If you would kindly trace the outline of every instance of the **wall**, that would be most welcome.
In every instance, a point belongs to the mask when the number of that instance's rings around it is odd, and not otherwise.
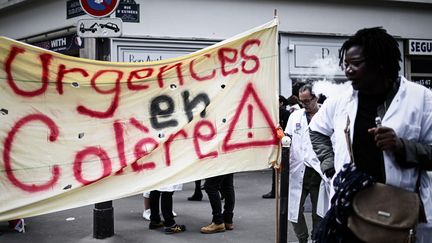
[[[181,40],[199,39],[212,41],[225,39],[271,20],[276,8],[280,21],[279,30],[281,34],[280,59],[280,83],[281,93],[287,96],[291,94],[293,71],[292,64],[289,60],[293,52],[288,52],[288,47],[291,36],[302,36],[313,38],[319,37],[325,38],[324,47],[326,42],[336,44],[340,43],[348,36],[363,27],[382,26],[399,39],[432,39],[432,3],[420,3],[426,1],[414,1],[340,0],[271,0],[265,1],[253,0],[135,0],[140,6],[140,23],[123,23],[123,36],[152,39]],[[92,18],[88,16],[82,16],[66,20],[66,0],[46,0],[42,1],[28,0],[22,3],[17,7],[0,8],[0,34],[15,39],[20,39],[68,27],[72,27],[68,30],[73,32],[79,18]],[[88,39],[86,47],[86,57],[91,57],[94,47]]]
[[[140,5],[141,20],[139,24],[135,23],[124,23],[124,36],[131,36],[176,37],[223,39],[266,22],[273,18],[273,10],[277,8],[280,21],[280,32],[319,33],[337,35],[349,35],[359,28],[374,26],[384,26],[391,34],[407,38],[432,39],[432,4],[411,4],[383,1],[293,1],[272,0],[267,1],[251,0],[199,0],[136,0]],[[0,34],[11,38],[18,39],[62,28],[66,26],[75,26],[78,19],[84,16],[66,20],[66,0],[46,0],[44,1],[31,1],[16,8],[9,8],[0,12]]]

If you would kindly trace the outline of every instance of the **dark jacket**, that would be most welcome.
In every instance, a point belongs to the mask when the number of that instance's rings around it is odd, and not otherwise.
[[[291,113],[287,110],[281,107],[279,109],[279,123],[283,130],[285,130],[287,123],[289,117]]]

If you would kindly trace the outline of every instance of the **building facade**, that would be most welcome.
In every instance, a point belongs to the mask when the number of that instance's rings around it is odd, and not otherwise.
[[[116,61],[139,62],[164,59],[186,54],[202,48],[267,22],[277,15],[280,21],[279,29],[280,73],[280,93],[285,96],[291,95],[296,83],[326,79],[342,83],[345,79],[343,74],[337,66],[338,52],[342,42],[360,28],[382,26],[398,39],[403,56],[401,74],[414,81],[431,88],[432,82],[432,0],[313,0],[309,1],[293,0],[280,1],[238,0],[225,1],[205,0],[121,0],[117,10],[110,17],[118,17],[123,20],[121,37],[100,39],[92,38],[81,38],[77,36],[78,20],[93,18],[83,13],[78,0],[0,0],[0,35],[26,42],[48,49],[79,57]]]

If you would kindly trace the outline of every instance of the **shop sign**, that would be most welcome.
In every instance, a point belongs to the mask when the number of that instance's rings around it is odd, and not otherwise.
[[[329,45],[315,44],[317,45],[311,44],[297,44],[294,51],[295,55],[295,68],[317,68],[318,60],[328,59],[329,58],[334,59],[338,59],[339,51],[339,45],[335,45],[333,46]]]
[[[411,80],[414,82],[424,86],[431,90],[432,90],[432,76],[428,77],[413,77],[415,76],[411,77]]]
[[[432,40],[409,40],[409,44],[408,46],[410,55],[432,55]]]
[[[66,53],[70,51],[79,50],[79,49],[84,47],[84,43],[82,39],[76,34],[72,34],[70,35],[64,36],[51,39],[34,43],[31,43],[32,45],[40,47],[49,50],[61,53]]]
[[[120,18],[125,22],[139,23],[140,21],[140,13],[139,4],[136,4],[135,1],[126,1],[122,0],[124,1],[120,1],[120,3],[116,10],[115,17]]]
[[[86,14],[81,7],[79,0],[68,0],[66,4],[66,18],[68,19],[80,16]]]
[[[190,52],[178,51],[171,51],[167,50],[167,51],[160,50],[156,51],[150,50],[139,50],[136,49],[132,50],[123,52],[122,61],[125,62],[143,62],[158,61],[176,57],[187,54]]]

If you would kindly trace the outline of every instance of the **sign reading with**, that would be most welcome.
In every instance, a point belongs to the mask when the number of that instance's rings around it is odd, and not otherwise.
[[[124,197],[170,185],[177,184],[234,172],[263,169],[278,158],[279,141],[276,134],[276,127],[278,123],[278,78],[277,19],[262,26],[194,53],[176,58],[152,62],[120,63],[97,61],[66,56],[5,38],[0,38],[0,58],[2,65],[0,75],[0,182],[0,221],[37,215]]]
[[[31,44],[48,50],[49,50],[62,53],[65,53],[69,51],[79,50],[79,49],[84,47],[84,43],[82,39],[76,34],[71,34],[69,35],[63,36],[39,42],[33,43]]]

